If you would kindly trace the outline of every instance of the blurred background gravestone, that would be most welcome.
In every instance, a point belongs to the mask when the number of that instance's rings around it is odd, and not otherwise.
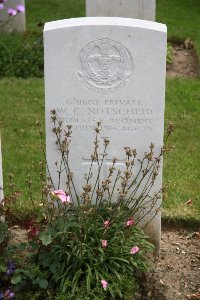
[[[0,29],[6,32],[22,32],[26,31],[26,27],[25,12],[20,12],[18,11],[17,10],[17,6],[21,6],[25,7],[25,0],[8,0],[7,2],[3,3],[4,7],[4,9],[0,10],[0,25]],[[10,8],[14,10],[16,10],[17,12],[17,14],[16,15],[8,15],[10,14],[6,11]],[[1,25],[5,23],[7,24],[1,28]],[[12,10],[11,13],[12,14]]]
[[[155,21],[156,9],[156,0],[86,0],[86,16],[89,17],[101,16],[116,17],[122,17],[140,19],[152,21]]]

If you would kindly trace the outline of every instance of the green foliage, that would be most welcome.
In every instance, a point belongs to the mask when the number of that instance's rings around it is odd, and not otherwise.
[[[29,250],[30,254],[26,261],[25,267],[22,266],[16,270],[11,282],[15,285],[17,290],[23,289],[25,284],[30,290],[37,289],[51,289],[59,293],[56,299],[61,300],[65,296],[69,294],[69,299],[92,299],[112,299],[117,296],[125,300],[124,294],[134,290],[136,285],[137,274],[143,272],[147,269],[147,265],[145,257],[145,253],[153,250],[153,246],[148,241],[148,237],[140,230],[134,226],[126,227],[125,222],[127,219],[127,211],[121,207],[116,216],[115,206],[105,203],[105,205],[98,210],[94,205],[86,210],[79,208],[69,211],[63,216],[63,209],[66,210],[65,206],[55,211],[54,217],[49,224],[45,225],[40,234],[41,243],[36,237],[26,246]],[[113,223],[108,229],[103,226],[105,218],[111,218],[114,212],[115,217]],[[105,292],[101,286],[101,279],[108,280],[108,288]],[[136,245],[141,249],[138,253],[130,254],[130,249]],[[45,245],[47,236],[49,237],[48,231],[51,231],[52,241],[48,240],[48,246]],[[108,239],[108,246],[105,248],[102,247],[102,239]],[[129,277],[133,285],[127,291],[126,286]]]
[[[14,275],[11,279],[11,283],[15,285],[20,283],[22,280],[22,276],[18,274]]]
[[[40,233],[39,238],[42,242],[43,245],[46,246],[52,243],[52,240],[51,233],[46,231],[44,231]]]
[[[32,77],[43,77],[43,64],[44,66],[43,57],[43,39],[41,33],[31,33],[19,34],[15,33],[9,34],[2,34],[1,32],[0,39],[0,77],[19,77],[23,78]]]
[[[7,240],[9,235],[8,226],[6,223],[2,221],[2,223],[0,220],[0,245]],[[0,217],[1,219],[1,214]],[[1,207],[1,203],[0,205]]]
[[[85,0],[58,0],[57,2],[54,0],[36,0],[32,1],[27,1],[26,4],[26,13],[28,30],[41,30],[38,26],[38,24],[62,19],[66,19],[80,17],[85,17]]]
[[[17,292],[17,300],[39,300],[43,299],[48,300],[99,300],[108,300],[108,299],[104,290],[102,290],[101,286],[97,286],[93,288],[89,294],[85,294],[85,287],[83,286],[79,286],[81,287],[75,289],[73,294],[69,288],[65,293],[55,293],[55,291],[47,289],[48,290],[38,290],[34,292],[29,291]],[[123,290],[123,299],[126,300],[132,300],[134,294],[137,289],[138,284],[136,283],[134,278],[129,279],[131,278],[126,274],[121,276],[121,280],[122,279],[120,288]],[[109,282],[113,282],[113,285],[115,285],[115,279],[110,276],[109,278]]]
[[[168,38],[177,40],[184,40],[189,37],[192,39],[197,49],[198,54],[200,54],[200,28],[199,23],[200,9],[199,0],[158,0],[156,2],[156,21],[163,23],[167,25],[168,34]]]
[[[172,63],[172,51],[173,47],[172,49],[172,44],[168,42],[167,45],[167,63],[170,64]]]

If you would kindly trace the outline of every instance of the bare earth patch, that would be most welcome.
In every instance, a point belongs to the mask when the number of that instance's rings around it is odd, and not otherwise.
[[[200,240],[198,232],[192,232],[185,230],[164,229],[162,233],[161,253],[160,258],[154,259],[153,266],[151,270],[142,278],[142,282],[141,291],[135,299],[145,300],[149,299],[154,300],[175,300],[192,299],[190,300],[200,299]]]
[[[188,40],[187,40],[183,43],[175,43],[171,45],[173,46],[172,53],[172,64],[167,64],[167,77],[180,77],[199,78],[200,76],[200,70],[198,58],[192,42],[189,38]]]

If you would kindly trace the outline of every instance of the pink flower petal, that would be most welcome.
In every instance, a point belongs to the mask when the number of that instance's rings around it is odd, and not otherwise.
[[[22,5],[17,5],[16,8],[17,12],[22,13],[26,12],[25,11],[25,7]]]
[[[140,250],[139,247],[135,246],[132,248],[131,247],[130,254],[134,254],[138,252]]]
[[[52,193],[55,197],[56,195],[63,203],[67,202],[65,203],[71,203],[71,199],[69,195],[68,195],[62,190],[55,190],[57,191],[53,191]]]
[[[102,247],[105,248],[106,248],[108,244],[107,241],[108,240],[102,240]]]
[[[8,7],[7,12],[10,16],[15,16],[17,13],[17,11],[11,8],[9,8]]]
[[[55,196],[56,195],[66,195],[64,191],[62,190],[57,190],[53,192]]]
[[[4,4],[0,4],[0,10],[3,10],[4,8]]]
[[[107,288],[108,282],[105,280],[101,280],[102,287],[105,291]]]
[[[131,219],[129,219],[126,223],[126,227],[130,227],[130,226],[134,225],[134,221],[132,217]]]
[[[66,197],[66,201],[67,203],[71,203],[71,199],[69,195],[67,196]]]
[[[108,228],[110,225],[110,221],[108,220],[107,219],[104,223],[104,228]]]
[[[59,199],[64,203],[64,202],[68,202],[67,201],[66,197],[67,199],[66,195],[58,195]]]

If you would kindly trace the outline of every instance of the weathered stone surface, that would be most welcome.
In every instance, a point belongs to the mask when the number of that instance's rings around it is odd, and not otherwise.
[[[46,23],[44,31],[45,61],[46,124],[46,139],[47,161],[53,180],[55,189],[65,188],[66,177],[62,173],[60,186],[58,182],[58,174],[56,170],[55,162],[60,160],[52,130],[52,124],[50,120],[50,110],[55,109],[60,119],[66,124],[73,124],[73,129],[70,157],[70,165],[74,175],[74,182],[79,196],[82,191],[83,179],[90,166],[91,160],[91,154],[94,147],[93,141],[95,134],[93,129],[97,121],[103,121],[102,130],[100,137],[100,153],[102,153],[104,138],[109,138],[110,144],[100,178],[105,178],[112,163],[113,156],[118,158],[117,167],[123,169],[125,160],[124,153],[125,146],[137,149],[138,157],[142,157],[152,141],[156,146],[156,153],[158,153],[163,145],[165,84],[166,62],[166,26],[162,24],[139,20],[118,18],[82,18]],[[147,228],[158,249],[160,240],[160,211]],[[154,192],[162,187],[162,169],[153,189]],[[149,221],[154,213],[152,212],[146,216],[145,221]],[[96,173],[98,168],[96,164]]]
[[[89,17],[99,16],[110,17],[122,17],[140,19],[152,21],[155,21],[156,11],[156,0],[86,0],[86,16]]]
[[[0,26],[0,29],[7,32],[13,32],[17,31],[18,32],[22,32],[26,31],[26,26],[25,13],[18,13],[16,14],[18,15],[9,17],[9,13],[8,15],[7,10],[9,8],[16,9],[17,4],[18,5],[22,5],[25,6],[25,0],[8,0],[8,1],[4,3],[4,9],[0,11],[0,25],[6,22],[7,22],[7,24],[1,28]],[[10,21],[8,22],[7,21],[10,19]]]

